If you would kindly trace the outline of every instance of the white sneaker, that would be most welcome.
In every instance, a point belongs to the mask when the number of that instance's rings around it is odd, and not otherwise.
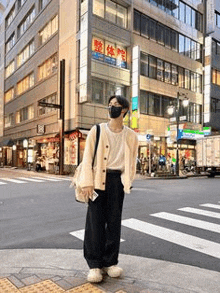
[[[105,269],[104,270],[110,277],[115,278],[120,277],[123,273],[123,269],[115,265],[112,266],[103,268]]]
[[[88,282],[94,283],[98,283],[102,281],[103,279],[102,273],[101,269],[97,268],[93,268],[95,269],[90,269],[89,273],[87,277]]]

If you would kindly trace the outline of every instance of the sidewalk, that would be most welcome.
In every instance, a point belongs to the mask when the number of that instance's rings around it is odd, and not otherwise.
[[[103,283],[91,285],[86,281],[86,277],[88,270],[87,265],[84,259],[82,250],[52,249],[17,249],[13,250],[0,250],[1,267],[0,268],[0,292],[3,293],[33,293],[66,292],[70,293],[81,292],[92,292],[121,293],[125,292],[130,293],[162,293],[166,292],[173,293],[220,293],[220,273],[199,268],[186,265],[171,263],[171,262],[127,255],[120,255],[119,259],[120,261],[119,265],[124,268],[125,274],[122,278],[112,279],[105,275]]]

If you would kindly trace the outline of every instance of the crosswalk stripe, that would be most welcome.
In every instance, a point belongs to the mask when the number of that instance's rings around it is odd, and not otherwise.
[[[8,184],[6,182],[0,182],[0,185]]]
[[[160,213],[151,214],[151,216],[167,220],[182,224],[202,229],[211,231],[212,232],[220,233],[220,225],[204,221],[186,217],[173,214],[164,212],[160,212]]]
[[[220,209],[220,205],[218,205],[206,203],[207,204],[200,204],[200,206],[205,207],[213,208],[216,209]]]
[[[27,182],[20,180],[8,178],[1,178],[1,180],[3,180],[11,182],[20,184],[21,183],[27,183]]]
[[[204,210],[194,208],[186,207],[184,208],[177,209],[181,211],[182,211],[196,214],[206,216],[220,219],[220,213],[212,212]]]
[[[31,177],[34,178],[41,180],[53,181],[56,182],[57,180],[57,182],[61,180],[57,179],[55,179],[54,177],[54,179],[46,177]]]
[[[126,227],[158,238],[187,248],[216,258],[220,258],[220,244],[193,236],[184,233],[169,229],[165,228],[152,224],[147,223],[136,219],[132,219],[123,220],[122,225]]]
[[[17,177],[20,179],[29,181],[38,182],[45,182],[42,180],[40,180],[28,177]]]
[[[84,237],[85,229],[81,229],[83,230],[79,230],[72,232],[70,232],[71,235],[83,241],[84,241]],[[120,239],[120,242],[124,242],[126,240]]]
[[[48,176],[47,178],[55,179],[67,181],[71,181],[73,179],[69,178],[57,177],[52,177]]]

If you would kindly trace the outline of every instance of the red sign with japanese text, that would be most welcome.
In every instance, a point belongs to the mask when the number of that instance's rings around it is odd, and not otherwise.
[[[103,54],[104,54],[104,42],[103,40],[96,37],[93,37],[92,40],[92,51],[97,52]]]
[[[126,63],[127,59],[127,52],[125,48],[119,46],[118,45],[116,50],[117,52],[117,59],[122,60],[120,61],[125,61]]]
[[[105,43],[105,55],[108,56],[113,57],[111,58],[116,58],[116,49],[115,44],[111,43],[107,41]]]

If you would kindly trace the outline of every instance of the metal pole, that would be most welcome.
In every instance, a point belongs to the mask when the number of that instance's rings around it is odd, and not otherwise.
[[[177,129],[177,139],[176,137],[177,142],[176,155],[176,175],[179,176],[179,149],[178,142],[179,126],[179,92],[177,92],[177,102],[176,113]]]
[[[151,178],[151,142],[150,140],[149,147],[149,175]]]
[[[63,175],[64,171],[64,121],[65,117],[64,113],[65,105],[65,61],[63,58],[60,62],[60,106],[61,104],[60,113],[60,118],[62,122],[60,137],[60,143],[59,162],[59,174],[62,175]]]

